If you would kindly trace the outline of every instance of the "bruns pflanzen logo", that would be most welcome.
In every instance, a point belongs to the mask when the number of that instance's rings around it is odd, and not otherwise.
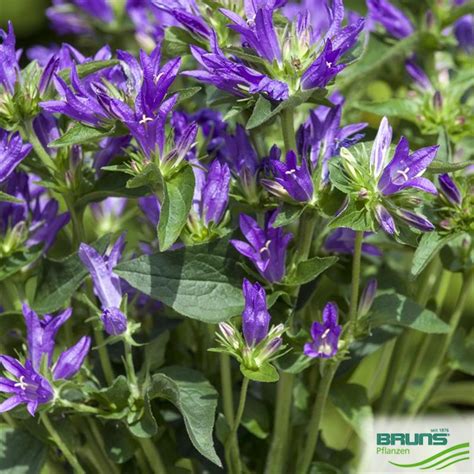
[[[474,465],[471,453],[471,446],[474,441],[474,418],[470,416],[460,416],[444,417],[424,417],[420,419],[396,418],[377,418],[371,427],[368,427],[366,440],[365,453],[359,472],[381,474],[385,473],[402,472],[406,474],[422,472],[426,473],[439,472],[474,473]]]

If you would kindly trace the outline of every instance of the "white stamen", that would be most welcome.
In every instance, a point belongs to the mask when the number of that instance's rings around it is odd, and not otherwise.
[[[295,169],[291,169],[293,170],[289,170],[284,173],[287,175],[291,175],[297,172],[296,171]]]
[[[321,338],[324,339],[327,337],[330,332],[330,328],[327,328],[322,335]]]
[[[153,121],[153,118],[148,117],[144,114],[143,113],[142,118],[139,122],[141,124],[146,124],[146,122],[151,121]]]
[[[24,382],[25,376],[21,375],[19,379],[19,382],[15,383],[14,386],[14,387],[19,388],[21,388],[21,390],[27,390],[25,389],[29,386],[28,385],[25,381]]]
[[[407,167],[403,170],[398,170],[397,173],[401,174],[404,178],[405,181],[408,181],[409,178],[408,177],[409,168]]]
[[[260,251],[261,254],[264,253],[264,252],[269,250],[269,247],[271,243],[271,240],[267,240],[264,247],[261,248]]]

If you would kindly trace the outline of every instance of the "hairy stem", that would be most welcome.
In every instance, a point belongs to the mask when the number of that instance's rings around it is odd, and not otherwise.
[[[349,319],[352,323],[357,319],[358,301],[360,282],[361,258],[362,251],[363,233],[362,231],[357,231],[355,237],[354,252],[352,266],[352,277],[351,296],[349,312]]]
[[[283,139],[284,143],[285,153],[291,150],[296,151],[296,140],[294,122],[294,108],[288,107],[281,112],[280,117]]]
[[[241,388],[238,408],[233,421],[231,432],[230,432],[226,442],[226,451],[228,450],[230,454],[230,458],[231,472],[234,474],[242,474],[242,465],[240,457],[240,452],[237,434],[241,421],[245,406],[247,395],[247,391],[249,383],[249,379],[244,376]]]
[[[305,474],[309,471],[315,452],[319,436],[320,426],[330,387],[336,371],[339,364],[334,362],[329,362],[330,365],[327,367],[321,379],[317,392],[316,398],[314,403],[310,420],[308,426],[309,428],[302,458],[297,467],[296,474]]]
[[[108,353],[107,348],[104,344],[104,338],[101,329],[97,328],[94,328],[94,335],[98,348],[99,358],[105,379],[108,386],[112,385],[115,378],[114,373]]]
[[[463,313],[469,294],[472,285],[474,280],[474,271],[471,270],[463,275],[463,282],[456,304],[455,309],[450,320],[450,330],[436,354],[436,357],[432,367],[423,385],[419,391],[416,398],[409,409],[409,415],[416,415],[425,403],[427,403],[438,378],[442,370],[442,366]]]
[[[147,438],[135,438],[137,439],[154,474],[166,474],[167,471],[165,465],[157,448],[151,439]]]
[[[66,444],[61,437],[54,428],[48,417],[46,413],[41,413],[40,417],[43,424],[53,440],[65,457],[68,462],[76,473],[85,474],[84,470],[78,461],[76,457],[70,450]]]

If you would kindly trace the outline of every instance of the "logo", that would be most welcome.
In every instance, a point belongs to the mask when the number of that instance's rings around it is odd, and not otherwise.
[[[405,418],[377,418],[366,427],[365,452],[359,472],[365,474],[402,473],[409,474],[418,472],[431,473],[439,471],[457,473],[474,473],[474,460],[471,455],[471,446],[474,442],[474,416],[441,417]]]

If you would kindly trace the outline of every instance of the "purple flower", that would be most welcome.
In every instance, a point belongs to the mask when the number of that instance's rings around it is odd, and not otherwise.
[[[310,160],[313,169],[317,167],[320,162],[321,166],[321,183],[323,186],[329,183],[329,171],[328,166],[330,158],[337,156],[341,147],[347,148],[358,142],[363,136],[363,134],[358,133],[368,125],[365,123],[356,123],[341,127],[342,106],[344,102],[344,98],[339,94],[335,93],[330,100],[336,105],[331,108],[325,106],[321,106],[310,112],[310,117],[298,130],[297,135],[298,153],[304,158]]]
[[[247,346],[252,347],[256,345],[267,336],[271,317],[267,309],[266,296],[265,289],[258,283],[253,284],[246,279],[244,279],[242,288],[245,301],[245,307],[242,316],[242,330]]]
[[[376,278],[370,278],[367,283],[364,289],[360,298],[358,309],[358,317],[362,317],[368,314],[376,295],[378,284]]]
[[[126,316],[119,310],[122,300],[122,291],[120,283],[120,278],[113,272],[113,268],[117,265],[121,257],[125,244],[125,235],[122,235],[115,243],[108,254],[102,256],[93,248],[87,244],[81,243],[79,250],[79,257],[90,273],[93,283],[95,292],[101,303],[103,312],[101,318],[107,333],[111,335],[117,335],[125,332],[127,325]]]
[[[0,202],[0,234],[14,233],[18,238],[14,241],[10,240],[11,251],[15,251],[23,246],[28,248],[37,245],[42,245],[43,252],[47,252],[55,240],[57,233],[69,222],[69,213],[58,214],[59,205],[55,200],[48,197],[45,189],[37,185],[38,177],[14,171],[3,185],[3,191],[21,201],[17,202]]]
[[[418,86],[425,90],[432,90],[433,88],[431,82],[426,74],[421,67],[417,64],[413,58],[406,60],[405,65],[406,69],[408,73],[413,79]]]
[[[155,228],[158,224],[160,215],[161,207],[160,203],[157,197],[153,195],[142,197],[138,199],[138,203],[140,208],[145,215]]]
[[[211,29],[203,19],[196,4],[195,0],[182,1],[178,0],[152,0],[152,4],[158,9],[172,16],[176,22],[193,34],[204,39],[209,39],[212,33]]]
[[[210,39],[210,52],[196,46],[191,46],[191,51],[195,59],[204,68],[201,70],[183,72],[184,75],[190,76],[230,93],[239,96],[244,96],[248,93],[252,94],[261,93],[266,94],[270,98],[278,101],[287,99],[289,95],[288,86],[284,83],[277,80],[273,80],[269,77],[249,67],[242,63],[227,58],[218,46],[217,39],[214,31]]]
[[[212,222],[216,225],[220,223],[228,204],[230,183],[230,171],[227,164],[221,164],[218,160],[214,160],[211,164],[207,172],[197,168],[193,168],[196,176],[196,183],[193,200],[193,205],[194,209],[207,226]]]
[[[454,26],[454,32],[457,40],[460,47],[468,53],[471,53],[474,49],[474,15],[466,15],[457,20]]]
[[[233,175],[239,183],[243,193],[249,203],[256,203],[260,200],[258,196],[260,191],[258,184],[259,180],[259,173],[262,168],[262,164],[245,130],[241,125],[237,124],[234,134],[225,134],[225,145],[222,154],[224,159],[228,164]]]
[[[0,377],[0,392],[13,395],[0,404],[0,413],[11,410],[21,404],[26,404],[27,409],[31,416],[35,415],[38,405],[47,403],[53,399],[54,395],[53,389],[49,382],[33,368],[31,361],[27,360],[24,365],[12,357],[4,355],[0,357],[0,363],[4,368],[15,380],[8,378]]]
[[[382,196],[388,197],[407,189],[418,189],[433,194],[438,194],[435,186],[427,179],[421,176],[435,157],[439,147],[435,146],[422,148],[410,154],[408,141],[405,137],[401,138],[395,150],[393,157],[390,162],[386,164],[392,136],[392,130],[385,116],[381,122],[377,135],[373,144],[370,159],[370,170],[377,183],[377,188]],[[384,205],[378,204],[375,209],[375,215],[380,225],[387,233],[392,234],[396,232],[396,227],[393,218]],[[406,210],[400,210],[397,215],[412,225],[422,230],[432,230],[433,226],[423,217]]]
[[[441,191],[443,195],[449,202],[455,206],[460,206],[462,203],[462,196],[460,191],[458,187],[448,174],[443,174],[438,177],[439,184],[441,188]]]
[[[23,306],[23,313],[27,330],[27,342],[29,353],[29,358],[35,371],[40,369],[43,356],[46,356],[47,367],[51,366],[53,353],[55,345],[55,337],[58,330],[72,315],[72,309],[68,308],[56,316],[45,314],[41,320],[37,314],[25,303]]]
[[[32,148],[31,144],[24,144],[19,133],[17,132],[13,133],[9,133],[4,130],[0,129],[0,183],[6,180],[19,163],[28,155]]]
[[[87,336],[83,336],[76,344],[62,353],[58,358],[52,370],[54,380],[65,379],[69,379],[78,373],[90,349],[91,343],[91,338]]]
[[[251,260],[259,272],[268,282],[273,283],[281,281],[285,273],[286,249],[292,237],[292,233],[284,233],[283,229],[273,227],[278,211],[266,213],[264,229],[260,228],[256,221],[249,216],[244,214],[240,215],[240,228],[248,243],[243,241],[235,240],[230,241],[237,251]]]
[[[305,202],[310,202],[313,198],[314,189],[310,171],[306,159],[302,159],[302,164],[298,167],[296,153],[290,149],[286,156],[286,163],[282,162],[277,158],[269,159],[269,166],[272,171],[274,178],[273,180],[263,179],[262,184],[272,193],[278,196],[290,196],[294,201]]]
[[[324,307],[322,315],[322,323],[318,322],[314,322],[311,327],[311,332],[312,342],[304,344],[304,354],[312,358],[332,358],[337,352],[339,339],[342,329],[342,327],[337,323],[338,319],[338,306],[334,303],[330,302]]]
[[[15,47],[16,40],[15,37],[12,23],[8,21],[8,33],[1,29],[0,30],[0,84],[9,94],[13,95],[15,89],[15,85],[19,78],[20,74],[20,68],[18,62],[20,54],[17,54]]]
[[[379,23],[386,29],[389,34],[395,38],[400,39],[411,35],[414,30],[413,25],[403,12],[394,6],[387,0],[367,0],[367,5],[369,12],[369,18],[374,21]]]
[[[355,231],[351,229],[342,227],[335,230],[329,234],[324,243],[324,247],[327,252],[345,254],[353,254],[355,243]],[[367,255],[377,257],[382,256],[382,251],[377,246],[367,243],[362,243],[362,252]],[[373,234],[365,231],[364,236],[368,236]]]

